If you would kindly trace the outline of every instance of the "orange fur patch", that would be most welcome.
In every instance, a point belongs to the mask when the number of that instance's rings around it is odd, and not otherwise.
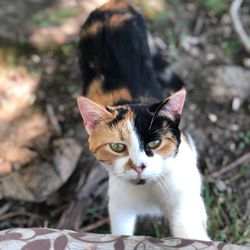
[[[131,159],[129,159],[125,165],[124,167],[124,171],[128,171],[132,169],[133,169],[133,163]]]
[[[126,21],[132,19],[132,15],[130,13],[126,13],[126,14],[117,15],[113,15],[110,19],[109,27],[112,28],[118,28],[122,26]]]
[[[100,8],[97,10],[100,12],[110,12],[118,10],[118,12],[110,17],[105,21],[96,21],[92,23],[89,27],[84,27],[84,29],[81,29],[79,34],[80,38],[93,37],[102,29],[105,27],[108,28],[112,29],[121,27],[126,21],[132,19],[132,16],[133,17],[131,13],[129,13],[129,4],[125,2],[121,1],[119,2],[109,1],[109,2],[105,4]]]
[[[103,28],[103,22],[97,21],[96,22],[92,24],[88,27],[80,30],[79,36],[80,38],[93,37]]]
[[[101,161],[109,164],[113,164],[118,158],[124,157],[128,155],[128,151],[127,148],[124,152],[120,153],[113,152],[109,147],[109,143],[118,142],[125,143],[128,147],[129,141],[129,136],[130,132],[127,127],[127,121],[133,119],[133,112],[129,109],[123,120],[119,121],[113,128],[107,124],[115,118],[118,112],[114,112],[110,113],[113,114],[112,119],[105,120],[100,122],[97,126],[94,134],[89,137],[89,147],[91,151],[95,154],[97,159]]]
[[[129,7],[129,4],[125,1],[108,1],[108,2],[104,4],[104,5],[100,7],[100,10],[105,11],[123,10],[122,9],[126,12]]]
[[[91,83],[89,88],[87,92],[87,97],[92,100],[105,106],[112,105],[116,103],[121,100],[131,101],[132,99],[132,97],[130,91],[126,88],[125,87],[117,89],[112,91],[106,92],[103,89],[103,84],[101,81],[95,80],[95,81]]]
[[[169,132],[162,140],[162,145],[161,143],[160,147],[155,150],[157,153],[158,154],[159,154],[164,157],[168,157],[174,153],[176,148],[177,142],[173,137],[171,133]]]
[[[109,149],[109,145],[108,144],[104,145],[97,150],[95,155],[98,161],[111,165],[115,163],[115,161],[121,157],[122,157],[126,156],[127,152],[128,151],[124,151],[123,153],[118,154],[114,152],[111,151],[111,149]]]

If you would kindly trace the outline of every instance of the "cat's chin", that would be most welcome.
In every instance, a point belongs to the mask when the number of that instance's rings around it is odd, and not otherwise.
[[[137,185],[144,185],[148,182],[144,179],[135,179],[128,181],[132,184]]]

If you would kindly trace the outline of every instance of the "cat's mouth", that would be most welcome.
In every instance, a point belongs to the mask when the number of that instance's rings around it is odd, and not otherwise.
[[[130,183],[137,185],[142,185],[146,184],[146,180],[144,179],[139,178],[141,179],[130,180]]]

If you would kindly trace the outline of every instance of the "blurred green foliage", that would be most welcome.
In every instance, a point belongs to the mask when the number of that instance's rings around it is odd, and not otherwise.
[[[59,25],[64,23],[67,18],[73,17],[77,15],[77,9],[73,8],[70,8],[66,9],[60,9],[51,11],[44,13],[39,13],[33,16],[32,19],[32,20],[35,24],[36,25],[40,27],[47,27],[53,25]]]
[[[222,47],[226,55],[233,55],[238,51],[241,46],[238,40],[234,39],[229,39],[231,40],[227,40],[222,43]]]
[[[232,1],[226,0],[198,0],[200,4],[200,5],[208,10],[213,12],[217,15],[221,14],[223,12],[227,11],[229,6],[231,2]]]
[[[248,146],[250,146],[250,130],[247,131],[243,132],[242,131],[239,135],[240,139],[241,137],[241,143],[240,141],[239,147],[240,149],[244,149]]]

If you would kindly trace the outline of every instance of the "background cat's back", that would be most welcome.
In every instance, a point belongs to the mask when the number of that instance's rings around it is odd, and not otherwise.
[[[137,10],[127,3],[122,1],[111,1],[92,12],[82,27],[80,32],[79,53],[79,62],[83,77],[84,89],[84,95],[95,101],[106,105],[110,105],[127,102],[145,101],[149,102],[162,99],[163,98],[160,85],[156,78],[153,66],[153,61],[150,52],[147,39],[148,33],[143,19]]]

